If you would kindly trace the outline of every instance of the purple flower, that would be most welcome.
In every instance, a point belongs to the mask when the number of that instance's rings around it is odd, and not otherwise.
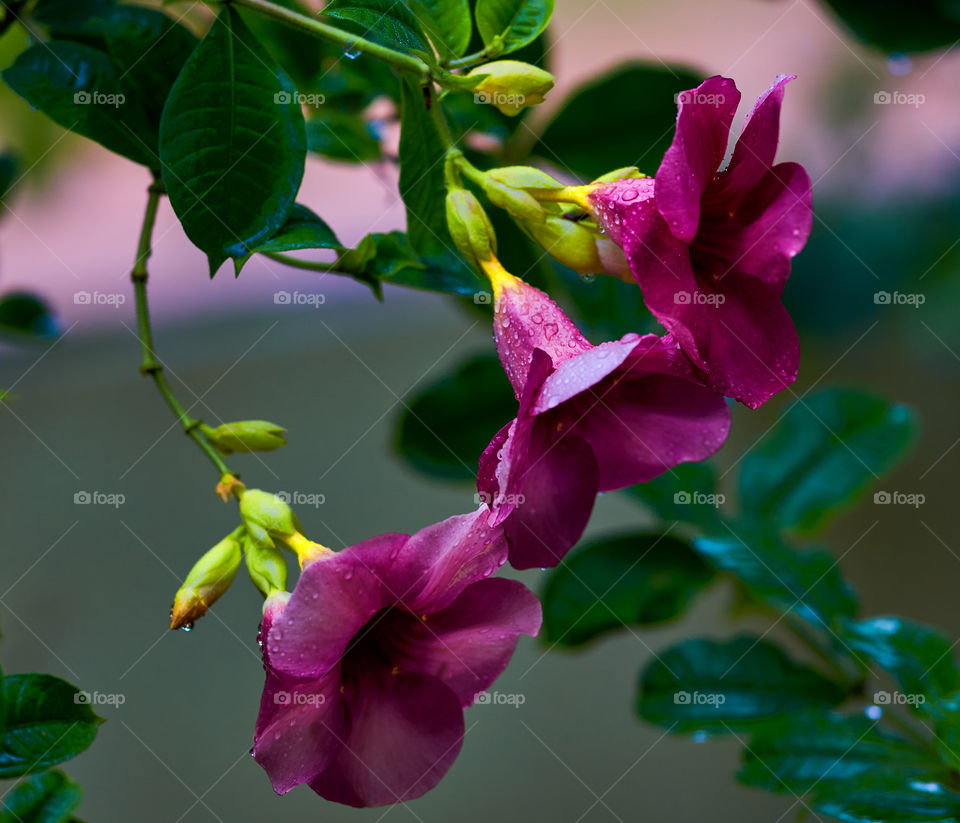
[[[288,602],[274,596],[267,601],[260,636],[267,675],[255,732],[254,756],[267,772],[276,792],[284,793],[305,782],[324,798],[358,807],[391,804],[416,798],[438,784],[460,751],[464,731],[463,710],[505,669],[520,635],[538,632],[542,616],[537,598],[517,580],[488,579],[506,560],[506,544],[499,530],[488,527],[489,511],[483,506],[477,512],[450,518],[411,535],[386,534],[322,557],[306,566]]]
[[[597,492],[618,489],[654,478],[681,462],[705,459],[722,445],[729,429],[730,413],[724,398],[700,384],[688,360],[670,336],[627,334],[620,340],[592,346],[549,296],[501,270],[488,269],[496,294],[494,327],[499,355],[520,403],[517,418],[501,429],[481,456],[477,489],[495,512],[491,523],[502,525],[509,547],[509,560],[517,568],[555,566],[581,535],[588,521]]]
[[[614,241],[621,245],[650,310],[676,339],[715,390],[756,408],[797,378],[800,345],[792,321],[780,301],[792,259],[804,246],[812,225],[811,181],[799,163],[774,164],[784,86],[792,77],[782,76],[759,98],[734,149],[729,165],[718,172],[726,152],[730,126],[741,96],[730,78],[712,77],[693,90],[680,93],[676,134],[654,179],[627,179],[599,185],[587,197],[598,219]]]

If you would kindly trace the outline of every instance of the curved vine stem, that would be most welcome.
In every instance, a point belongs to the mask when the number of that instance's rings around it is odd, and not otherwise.
[[[148,198],[140,235],[134,266],[131,272],[131,278],[134,288],[138,335],[141,345],[142,358],[140,370],[143,375],[149,375],[187,434],[200,448],[219,471],[221,478],[234,475],[216,450],[200,430],[201,421],[191,417],[177,398],[165,377],[162,366],[155,354],[147,295],[147,285],[148,275],[147,262],[152,252],[151,241],[160,199],[164,192],[161,182],[155,180],[148,189]]]

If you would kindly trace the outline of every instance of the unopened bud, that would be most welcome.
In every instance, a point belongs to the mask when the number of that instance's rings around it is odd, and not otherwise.
[[[261,542],[265,534],[273,539],[284,539],[303,530],[299,521],[289,505],[278,496],[258,489],[246,489],[240,500],[240,513],[252,537]]]
[[[530,64],[512,60],[502,60],[475,67],[466,77],[483,77],[474,88],[475,98],[480,102],[492,104],[504,114],[514,116],[525,108],[542,103],[556,81],[550,73]]]
[[[226,423],[214,428],[205,425],[201,427],[205,436],[221,453],[271,451],[287,443],[284,436],[285,428],[267,421],[251,420]]]
[[[582,274],[595,274],[603,270],[597,245],[598,234],[580,223],[550,214],[541,225],[529,224],[525,226],[537,242],[560,263]]]
[[[485,173],[485,177],[515,188],[527,190],[559,190],[565,188],[563,184],[541,170],[531,166],[506,166],[492,169]]]
[[[484,177],[484,191],[492,203],[504,209],[514,218],[523,222],[543,222],[546,216],[546,212],[537,200],[529,193],[522,189],[513,187],[490,177]]]
[[[476,196],[465,188],[451,188],[446,195],[446,219],[451,236],[460,252],[469,260],[478,265],[494,256],[496,252],[496,237],[490,220]]]
[[[286,587],[288,570],[283,553],[277,548],[269,538],[259,540],[248,534],[244,542],[245,556],[248,573],[255,586],[267,597],[273,594],[285,591]]]
[[[171,612],[170,628],[175,629],[188,627],[205,614],[209,608],[229,587],[233,581],[239,568],[242,557],[241,541],[244,529],[240,527],[204,554],[191,570],[183,584],[177,592]]]

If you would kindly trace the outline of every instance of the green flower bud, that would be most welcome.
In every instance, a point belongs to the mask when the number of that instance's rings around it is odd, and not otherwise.
[[[273,539],[287,539],[302,531],[299,521],[289,505],[278,496],[258,489],[246,489],[240,500],[240,513],[251,537],[262,543],[265,534]]]
[[[564,184],[556,180],[546,173],[532,166],[507,166],[493,169],[485,173],[487,178],[517,189],[535,189],[558,190],[565,188]]]
[[[288,571],[284,555],[273,543],[268,537],[259,540],[248,534],[244,542],[245,554],[247,569],[252,581],[265,597],[278,592],[283,592],[286,588]]]
[[[284,436],[285,428],[267,421],[252,420],[226,423],[214,428],[205,425],[201,426],[203,433],[221,453],[271,451],[287,443]]]
[[[489,177],[484,177],[484,191],[492,203],[504,209],[516,219],[525,222],[543,222],[546,216],[544,209],[533,196],[523,189],[515,188]]]
[[[446,214],[449,231],[457,247],[466,258],[479,266],[482,261],[490,259],[496,252],[496,237],[490,220],[476,196],[465,188],[451,188],[446,195]]]
[[[239,568],[242,557],[241,541],[244,533],[243,526],[233,532],[204,554],[191,570],[183,584],[177,592],[171,611],[170,629],[182,628],[189,629],[195,621],[204,615],[212,604],[226,591],[233,581]]]
[[[555,78],[547,72],[533,65],[513,60],[500,60],[474,68],[466,77],[483,77],[474,88],[475,99],[479,102],[492,104],[504,114],[514,116],[525,108],[542,103],[555,82]]]
[[[560,263],[582,274],[593,274],[603,271],[597,244],[598,234],[591,229],[577,222],[553,215],[549,215],[542,224],[528,224],[524,226],[539,244]]]

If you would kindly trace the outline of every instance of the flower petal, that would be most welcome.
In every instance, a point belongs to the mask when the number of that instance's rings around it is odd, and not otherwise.
[[[471,584],[489,576],[507,560],[507,545],[501,529],[488,526],[489,512],[485,505],[474,512],[452,517],[423,529],[411,536],[393,559],[384,583],[399,604],[412,613],[434,613],[447,607]]]
[[[759,97],[747,119],[725,174],[725,181],[735,195],[746,195],[773,166],[779,138],[779,120],[786,83],[796,76],[779,75],[770,88]]]
[[[404,636],[404,657],[394,660],[403,671],[415,670],[435,676],[453,690],[464,708],[472,704],[477,694],[490,686],[506,667],[514,651],[520,634],[537,635],[542,619],[539,599],[519,581],[497,578],[480,581],[469,586],[453,604],[442,612],[430,615],[425,622],[414,619]]]
[[[304,683],[284,678],[268,670],[255,732],[254,757],[267,773],[276,792],[281,795],[312,779],[327,767],[340,752],[347,727],[344,706],[339,693],[339,666],[321,679]]]
[[[552,414],[539,417],[531,435],[525,461],[512,469],[521,472],[522,497],[503,524],[509,547],[510,564],[518,569],[555,566],[582,535],[591,514],[597,491],[597,465],[592,450],[582,439],[567,432],[562,434],[556,431],[557,422]]]
[[[434,787],[449,769],[459,753],[464,733],[463,713],[457,696],[436,678],[424,674],[376,672],[359,673],[348,692],[350,732],[338,757],[310,783],[311,789],[327,799],[357,807],[380,806],[402,802],[419,797]]]
[[[303,679],[318,679],[334,668],[356,632],[381,608],[393,602],[391,593],[380,583],[383,572],[409,538],[404,534],[387,534],[368,540],[322,558],[305,567],[284,612],[275,621],[265,641],[272,667],[282,674]]]
[[[655,196],[658,209],[669,225],[674,236],[688,244],[696,236],[700,215],[700,199],[719,167],[726,152],[731,123],[740,99],[740,94],[732,80],[716,76],[708,79],[695,89],[683,92],[678,97],[679,114],[673,142],[665,154],[655,178]]]

